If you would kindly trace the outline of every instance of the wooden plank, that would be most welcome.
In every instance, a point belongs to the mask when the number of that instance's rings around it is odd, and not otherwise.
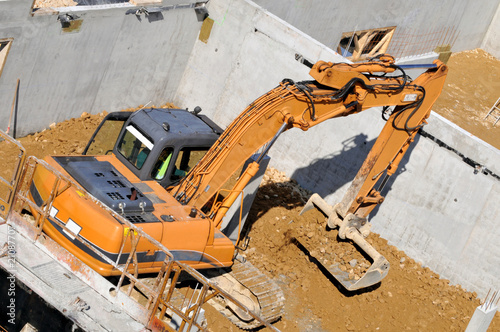
[[[386,53],[388,47],[393,35],[395,30],[393,28],[393,30],[387,33],[377,45],[369,54],[370,56],[374,54],[374,53],[378,51],[375,49],[380,49],[379,52],[379,53],[383,54]]]
[[[203,22],[200,32],[199,36],[199,40],[205,43],[207,43],[210,36],[211,32],[214,22],[214,20],[210,18],[206,18]]]
[[[0,39],[0,44],[2,44],[4,45],[1,51],[0,52],[0,76],[1,76],[6,60],[8,54],[13,40],[12,38],[8,38],[6,39]]]
[[[363,50],[368,43],[373,39],[376,34],[377,31],[371,30],[370,30],[364,34],[359,41],[359,48],[354,51],[353,54],[352,60],[354,61],[360,58],[363,53]]]

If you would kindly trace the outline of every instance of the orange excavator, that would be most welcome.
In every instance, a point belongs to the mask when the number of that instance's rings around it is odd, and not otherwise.
[[[310,73],[314,80],[297,82],[287,79],[252,103],[222,132],[213,123],[194,112],[150,109],[123,116],[111,141],[115,144],[102,155],[92,155],[92,147],[84,156],[53,156],[44,158],[47,163],[82,186],[87,192],[142,229],[165,246],[176,260],[186,263],[197,269],[226,268],[227,273],[221,277],[233,287],[235,297],[244,297],[250,308],[267,320],[276,320],[283,312],[284,296],[277,285],[249,263],[237,258],[235,245],[221,230],[223,217],[242,194],[243,190],[258,171],[259,165],[279,135],[286,130],[298,128],[304,131],[329,119],[355,114],[374,107],[383,107],[388,121],[340,204],[330,206],[315,194],[305,206],[304,211],[316,206],[327,215],[329,228],[339,227],[339,237],[353,240],[374,262],[362,279],[352,280],[333,267],[329,271],[349,290],[360,289],[380,282],[388,272],[389,264],[365,239],[369,232],[368,213],[384,200],[380,192],[428,117],[433,104],[441,92],[448,68],[438,60],[413,82],[389,55],[382,55],[367,62],[354,64],[318,62],[312,66]],[[86,197],[86,193],[64,185],[64,180],[56,191],[52,207],[43,227],[45,233],[85,263],[104,276],[120,274],[100,256],[122,263],[132,256],[138,263],[137,274],[158,271],[164,258],[145,242],[139,242],[135,252],[130,252],[131,245],[126,227]],[[34,201],[41,206],[53,192],[49,173],[36,169],[30,192]],[[244,313],[233,308],[221,308],[222,312],[244,329],[256,327],[255,322]],[[246,168],[231,189],[223,190],[224,183],[257,151],[262,151]],[[97,256],[76,237],[100,252]]]

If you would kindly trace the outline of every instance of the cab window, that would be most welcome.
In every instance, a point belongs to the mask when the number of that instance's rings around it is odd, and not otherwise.
[[[153,179],[157,180],[161,180],[164,178],[171,161],[173,150],[172,148],[168,147],[163,150],[160,154],[158,159],[155,164],[152,170],[152,174],[151,175]]]
[[[183,178],[199,161],[206,153],[208,150],[208,148],[194,148],[189,147],[189,148],[182,148],[175,162],[175,169],[173,173],[172,171],[171,177],[171,181],[177,181]]]
[[[126,131],[118,145],[118,151],[131,163],[138,169],[141,169],[143,165],[149,154],[153,148],[153,143],[148,138],[132,125],[126,126]]]
[[[112,154],[114,146],[125,123],[130,116],[131,112],[114,112],[107,115],[96,130],[82,153],[84,155],[103,155]]]

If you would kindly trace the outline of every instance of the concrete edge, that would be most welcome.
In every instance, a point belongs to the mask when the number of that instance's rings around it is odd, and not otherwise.
[[[496,175],[500,175],[500,151],[491,145],[463,129],[462,128],[433,111],[432,110],[429,120],[429,124],[424,127],[423,130],[440,140],[450,147],[477,163],[487,168]]]

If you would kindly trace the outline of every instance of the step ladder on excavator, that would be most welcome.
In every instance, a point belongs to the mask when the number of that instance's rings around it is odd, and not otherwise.
[[[486,119],[490,116],[494,118],[494,121],[493,126],[497,125],[496,124],[500,119],[500,99],[499,97],[493,106],[489,111],[488,114],[483,118]]]

